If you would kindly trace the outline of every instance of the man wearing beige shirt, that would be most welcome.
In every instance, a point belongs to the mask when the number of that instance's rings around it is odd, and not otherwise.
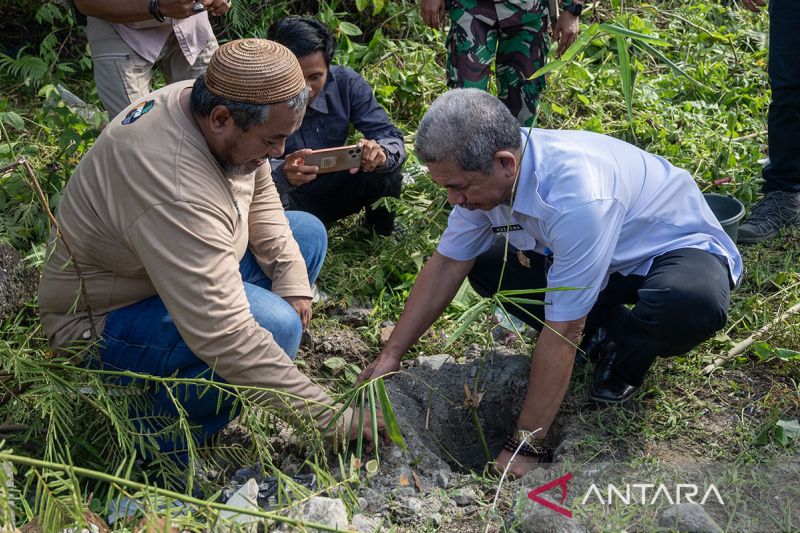
[[[95,81],[100,99],[112,119],[131,103],[150,92],[154,66],[158,66],[168,83],[196,78],[204,72],[212,55],[218,46],[207,15],[222,16],[230,9],[231,0],[73,0],[79,12],[87,16],[86,33],[92,55]]]
[[[61,240],[57,240],[46,264],[39,292],[42,324],[52,346],[62,349],[98,334],[97,357],[89,361],[93,367],[183,378],[202,378],[248,387],[249,398],[280,409],[287,417],[333,435],[333,400],[294,366],[292,359],[311,314],[311,284],[319,273],[327,246],[325,229],[317,219],[305,213],[285,213],[270,175],[269,157],[283,153],[285,139],[301,124],[309,96],[299,64],[292,53],[272,40],[248,39],[226,43],[212,56],[207,73],[196,80],[177,83],[151,93],[109,124],[75,170],[58,205],[57,219],[79,267],[89,304],[84,299],[76,270]],[[222,428],[234,415],[235,395],[188,386],[178,396],[200,442]],[[162,386],[151,390],[156,411],[136,414],[137,418],[159,416],[176,417],[180,411]],[[160,438],[161,449],[185,455],[186,442]],[[145,431],[161,429],[153,424],[143,423]],[[349,410],[340,420],[352,419]]]

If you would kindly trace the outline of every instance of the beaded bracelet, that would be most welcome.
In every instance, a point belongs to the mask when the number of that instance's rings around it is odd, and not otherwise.
[[[520,455],[529,457],[540,456],[547,456],[552,454],[553,449],[545,444],[545,439],[533,439],[529,438],[523,442],[524,436],[520,438],[519,431],[514,434],[509,434],[506,439],[503,446],[505,450],[512,452],[516,452]]]

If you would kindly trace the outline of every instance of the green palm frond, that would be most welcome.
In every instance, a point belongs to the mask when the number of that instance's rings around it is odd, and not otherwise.
[[[5,75],[18,80],[27,84],[34,84],[42,81],[47,73],[49,66],[40,57],[24,54],[24,48],[18,52],[16,59],[0,52],[0,75]]]

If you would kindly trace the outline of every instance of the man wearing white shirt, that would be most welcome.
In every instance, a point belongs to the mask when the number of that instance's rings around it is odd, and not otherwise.
[[[541,439],[531,440],[526,432],[542,427],[536,437],[545,437],[566,392],[578,344],[585,329],[598,359],[589,394],[594,401],[619,404],[631,397],[656,357],[682,355],[717,332],[726,322],[731,290],[743,273],[741,256],[708,207],[689,173],[618,139],[588,132],[520,129],[514,118],[496,98],[475,89],[457,89],[440,96],[427,112],[418,129],[415,146],[419,159],[427,165],[434,181],[447,189],[448,201],[455,206],[437,250],[419,274],[397,326],[379,357],[362,372],[362,380],[398,370],[400,358],[445,309],[467,276],[480,294],[489,295],[500,289],[577,288],[546,293],[544,306],[526,308],[539,320],[517,309],[507,309],[542,332],[534,350],[527,396],[514,434],[497,458],[497,468],[504,469],[520,439],[528,443],[510,466],[512,475],[524,475],[547,452]]]

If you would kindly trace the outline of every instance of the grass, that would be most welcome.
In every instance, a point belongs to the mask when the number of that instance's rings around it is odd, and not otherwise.
[[[726,4],[669,0],[654,6],[642,3],[596,2],[584,23],[612,23],[667,42],[667,46],[640,47],[632,40],[598,32],[574,58],[550,74],[539,121],[541,127],[586,129],[616,136],[664,157],[693,173],[701,189],[734,195],[749,206],[758,195],[769,95],[766,68],[767,20]],[[562,415],[581,431],[575,460],[580,463],[608,458],[636,467],[685,459],[709,463],[779,463],[797,456],[797,436],[780,437],[778,422],[800,418],[800,371],[796,359],[760,358],[752,350],[707,377],[700,372],[705,365],[800,300],[800,234],[789,231],[771,244],[743,247],[747,272],[742,286],[734,293],[727,329],[683,357],[657,362],[632,407],[596,410],[583,402],[590,369],[577,369]],[[0,337],[0,370],[13,376],[14,384],[33,383],[19,399],[0,407],[0,423],[28,423],[30,431],[9,437],[0,451],[92,470],[124,480],[112,483],[53,466],[27,468],[20,462],[15,490],[18,522],[43,514],[51,530],[80,520],[85,504],[98,513],[129,482],[143,482],[145,471],[134,466],[136,431],[126,420],[127,402],[93,376],[89,378],[103,400],[79,393],[88,378],[50,358],[40,330],[34,302],[18,316],[5,319]],[[448,216],[443,195],[412,157],[406,168],[413,181],[395,207],[408,235],[403,241],[368,236],[357,219],[336,227],[330,237],[330,252],[319,283],[333,299],[315,310],[314,328],[325,337],[342,328],[329,311],[359,303],[374,310],[358,333],[366,351],[325,354],[343,358],[345,366],[326,366],[318,353],[305,353],[305,370],[340,394],[352,390],[352,366],[361,366],[377,349],[381,323],[396,320],[420,266],[432,252]],[[78,33],[61,11],[18,3],[10,25],[28,19],[29,34],[37,44],[0,63],[0,167],[25,154],[32,162],[52,206],[74,168],[94,139],[98,130],[54,100],[44,105],[58,81],[89,102],[97,104],[88,59],[80,43],[65,38]],[[321,18],[336,29],[340,44],[336,59],[361,71],[374,87],[379,100],[403,129],[410,147],[418,119],[435,96],[444,89],[443,34],[423,29],[413,2],[390,3],[333,1],[322,6]],[[318,448],[316,435],[298,430],[294,445],[285,442],[286,426],[269,411],[248,407],[237,438],[198,450],[198,457],[223,472],[201,486],[209,498],[225,482],[225,468],[261,460],[276,475],[289,468],[317,472],[322,486],[341,496],[351,511],[357,510],[356,491],[364,481],[363,469],[351,468],[350,456],[331,457]],[[47,219],[19,172],[0,178],[0,238],[22,252],[32,266],[41,266]],[[489,309],[456,339],[452,339],[463,313],[477,302],[477,296],[465,291],[409,355],[466,352],[472,344],[491,347]],[[312,5],[276,2],[267,7],[242,2],[223,36],[258,35],[278,15],[314,9]],[[771,349],[800,350],[800,317],[772,327],[761,339]],[[476,514],[442,526],[445,531],[481,529],[486,517],[510,529],[483,505]],[[631,517],[620,509],[602,511],[604,528],[631,528]],[[476,475],[470,482],[492,500],[496,481]],[[213,512],[194,515],[184,521],[193,528],[217,519]],[[500,500],[499,511],[511,511],[515,495],[506,491]],[[181,475],[163,466],[159,471],[174,483]],[[797,522],[776,523],[779,529],[797,529]],[[22,504],[21,493],[33,498],[33,508]],[[520,339],[514,346],[528,352],[531,345]],[[44,70],[35,61],[18,59],[26,55],[43,61]],[[633,522],[644,528],[651,522]]]

